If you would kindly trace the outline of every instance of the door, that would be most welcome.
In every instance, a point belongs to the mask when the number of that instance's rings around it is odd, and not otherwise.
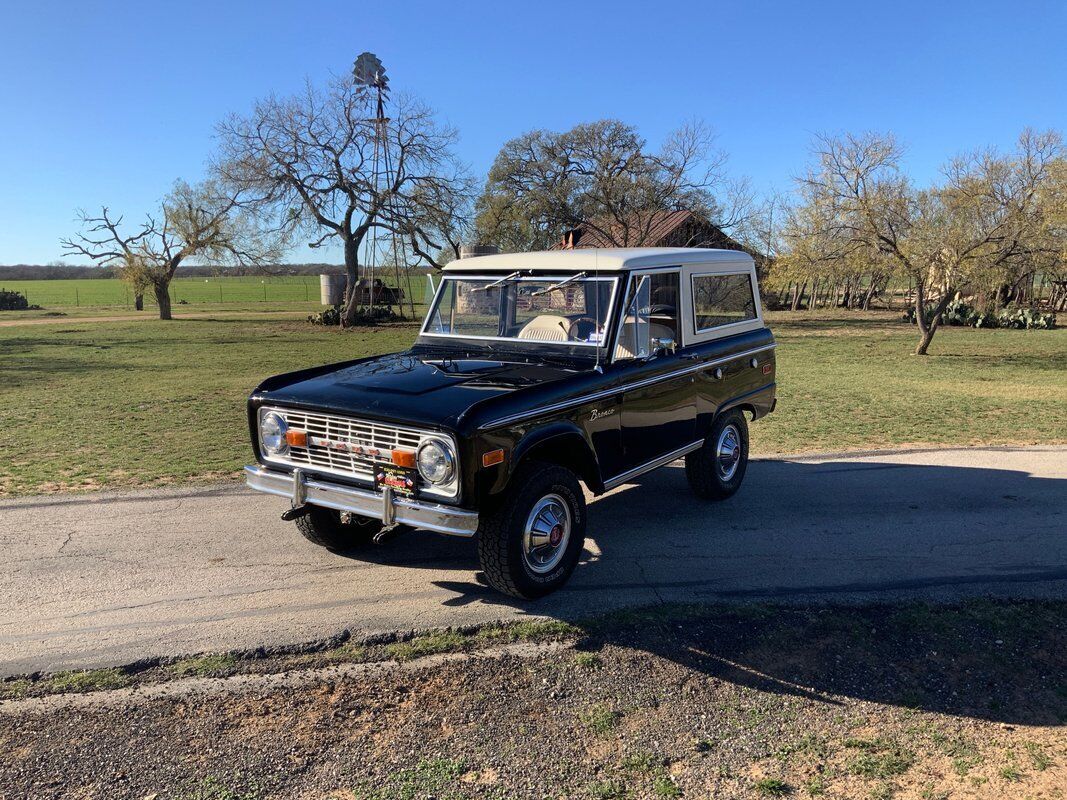
[[[677,375],[693,362],[680,358],[681,338],[680,316],[681,306],[680,275],[678,270],[631,274],[613,360],[625,384],[634,386],[622,394],[620,418],[624,471],[632,470],[693,442],[695,435],[696,404],[693,373]]]

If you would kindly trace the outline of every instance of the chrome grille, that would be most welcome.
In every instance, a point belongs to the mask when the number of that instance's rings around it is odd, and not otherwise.
[[[288,409],[274,409],[283,416],[290,430],[305,430],[308,435],[308,447],[291,446],[285,460],[295,465],[323,468],[368,479],[372,477],[373,464],[390,461],[392,449],[416,450],[425,434],[416,430],[398,427],[394,425],[346,417]],[[327,446],[314,440],[329,441],[343,448]]]

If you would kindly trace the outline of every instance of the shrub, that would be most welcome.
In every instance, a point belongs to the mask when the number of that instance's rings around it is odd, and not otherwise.
[[[28,301],[25,295],[19,292],[0,289],[0,310],[26,310],[30,308]]]
[[[382,322],[394,321],[399,318],[388,305],[358,308],[352,325],[371,325]],[[340,325],[343,309],[343,305],[334,305],[320,312],[308,316],[308,322],[319,325],[332,326]]]
[[[957,299],[949,303],[942,315],[942,323],[947,325],[956,326],[970,326],[976,315],[975,309],[962,301]]]
[[[1001,327],[1019,329],[1050,329],[1056,326],[1056,313],[1043,313],[1033,308],[1006,308],[997,316],[997,324]]]
[[[998,314],[980,311],[959,299],[951,301],[942,314],[941,324],[949,326],[965,326],[979,328],[1049,329],[1056,327],[1056,314],[1051,312],[1045,313],[1033,308],[1006,308]],[[914,308],[909,308],[901,318],[905,321],[915,325],[916,317]],[[933,310],[928,308],[924,314],[928,325],[933,319]]]

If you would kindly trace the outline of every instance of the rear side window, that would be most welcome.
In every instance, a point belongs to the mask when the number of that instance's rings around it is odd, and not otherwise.
[[[757,319],[754,297],[749,274],[718,274],[696,275],[692,276],[692,292],[695,329],[700,332],[724,325]]]

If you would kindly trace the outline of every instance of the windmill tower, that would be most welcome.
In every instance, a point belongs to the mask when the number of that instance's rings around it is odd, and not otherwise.
[[[354,83],[374,93],[376,101],[376,116],[368,121],[374,123],[374,139],[372,167],[372,189],[377,195],[386,194],[386,205],[394,220],[398,218],[396,197],[390,192],[394,177],[389,140],[389,119],[385,114],[385,105],[389,92],[388,78],[384,66],[379,58],[371,52],[363,52],[357,57],[352,70]],[[400,261],[404,261],[408,297],[413,319],[415,315],[410,276],[407,267],[407,244],[393,229],[385,237],[379,233],[380,229],[374,226],[366,239],[364,260],[369,274],[369,305],[372,311],[376,302],[375,273],[385,274],[387,269],[383,262],[384,250],[390,244],[393,261],[393,275],[397,289],[396,304],[403,317],[403,300],[399,297],[401,284]],[[389,294],[384,298],[389,305],[393,304]]]

